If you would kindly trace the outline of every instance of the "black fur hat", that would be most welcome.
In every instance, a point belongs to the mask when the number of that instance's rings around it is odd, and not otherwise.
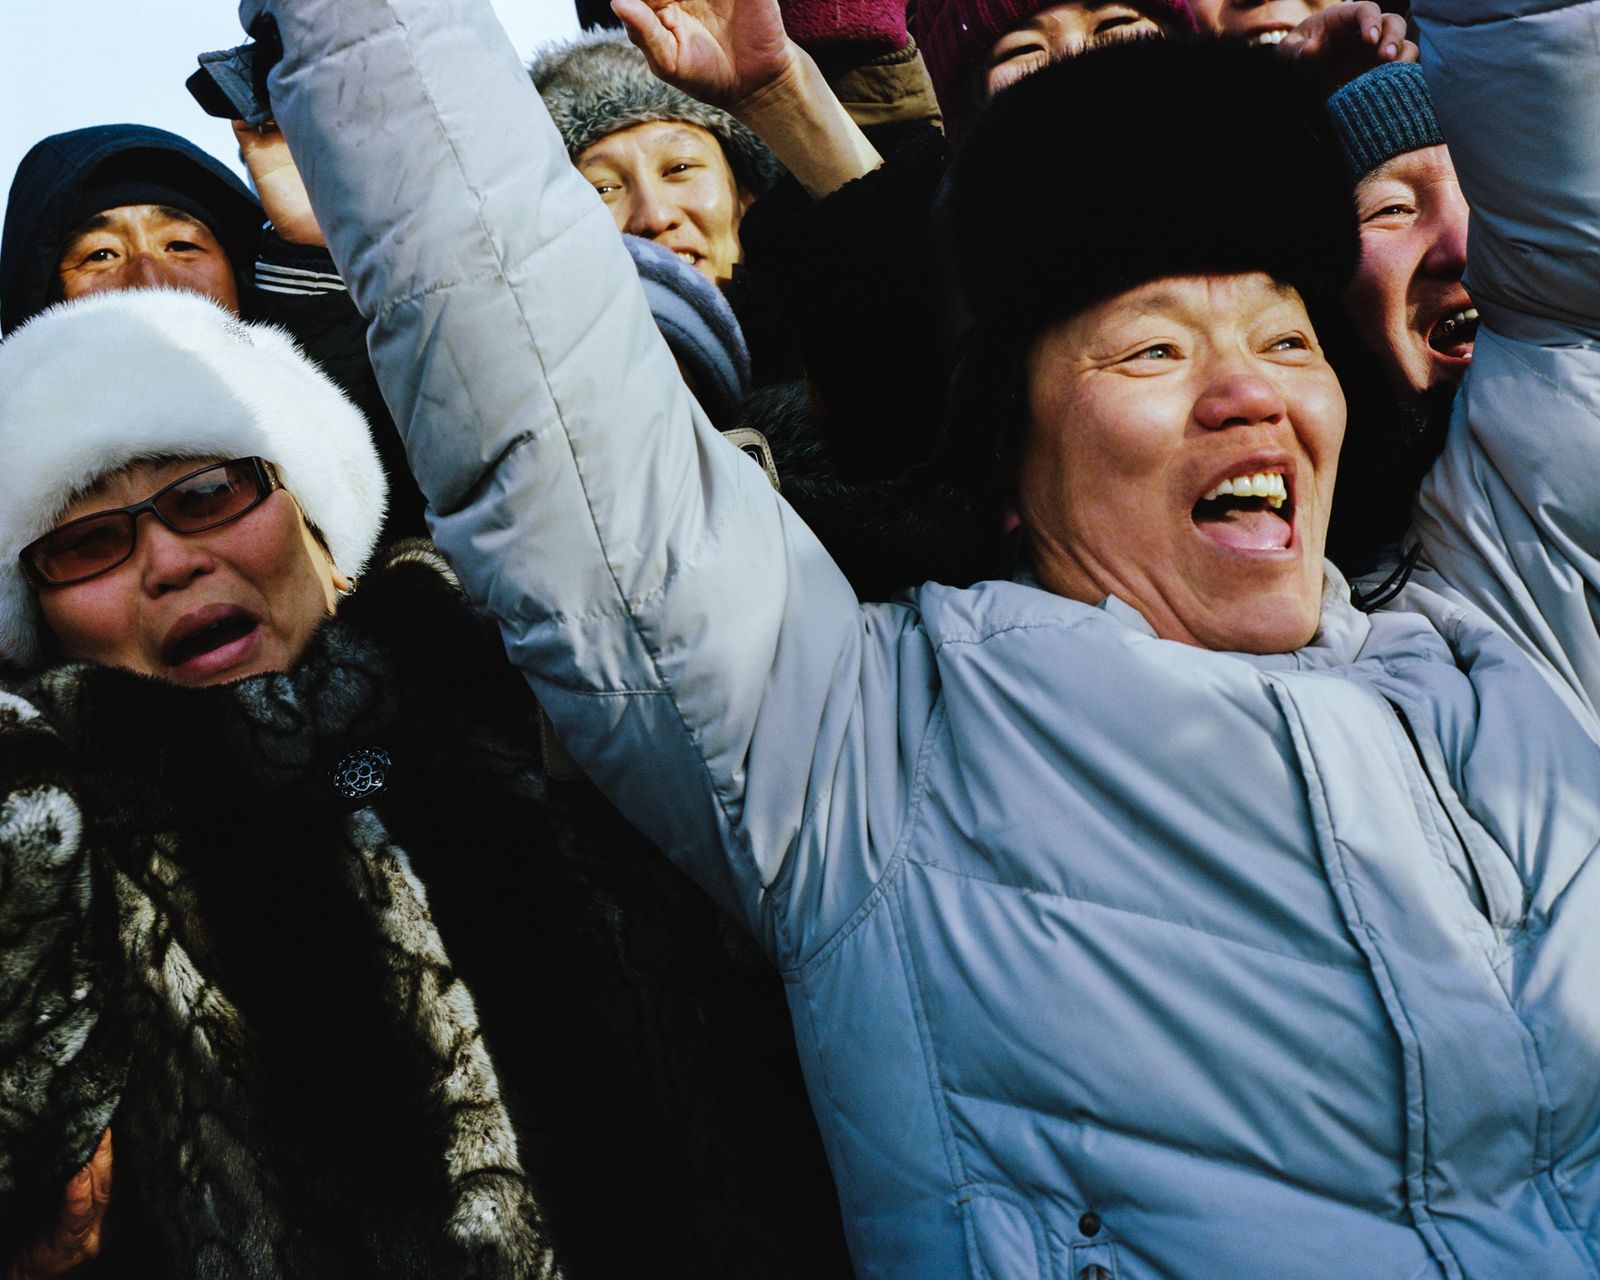
[[[1336,296],[1353,274],[1359,250],[1349,179],[1330,140],[1313,132],[1316,104],[1303,93],[1293,65],[1270,51],[1218,41],[1148,40],[1113,45],[1046,67],[1005,90],[978,119],[955,165],[952,196],[962,287],[980,325],[999,320],[1027,340],[1045,325],[1150,280],[1166,276],[1261,271],[1297,288],[1308,303]]]
[[[999,514],[1011,501],[1016,451],[1026,419],[1025,360],[1044,328],[1131,288],[1165,276],[1262,272],[1298,289],[1347,392],[1376,385],[1338,301],[1358,262],[1359,242],[1350,181],[1319,109],[1291,63],[1272,51],[1217,40],[1138,40],[1104,47],[1032,73],[998,95],[978,118],[951,171],[950,203],[960,284],[971,323],[951,387],[939,465],[970,494],[971,539],[982,574],[1005,573],[1014,550],[998,542]]]

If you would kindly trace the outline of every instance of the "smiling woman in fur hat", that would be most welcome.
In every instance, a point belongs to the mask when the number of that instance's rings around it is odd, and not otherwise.
[[[483,0],[247,0],[283,27],[278,119],[319,160],[314,190],[371,297],[383,376],[440,519],[434,531],[590,775],[755,932],[781,967],[861,1272],[874,1277],[1250,1280],[1600,1275],[1600,1018],[1600,837],[1595,482],[1596,158],[1582,127],[1595,116],[1594,0],[1551,5],[1420,0],[1476,180],[1496,195],[1489,234],[1474,243],[1504,329],[1485,324],[1443,467],[1430,474],[1417,532],[1436,568],[1367,613],[1322,554],[1347,422],[1329,346],[1358,243],[1346,172],[1317,142],[1273,55],[1244,47],[1131,43],[1045,68],[997,96],[957,162],[956,214],[981,345],[993,363],[959,430],[1027,537],[1022,571],[961,588],[930,581],[890,603],[862,606],[818,543],[695,408],[651,326],[609,222],[542,121],[509,144],[497,124],[534,106],[519,67]],[[1342,475],[1340,501],[1361,502],[1380,478],[1357,468]],[[1211,128],[1224,104],[1256,127]],[[379,94],[389,113],[380,131],[362,113]],[[1485,66],[1511,94],[1482,94]]]
[[[776,976],[700,895],[541,741],[536,705],[429,546],[405,543],[371,564],[383,512],[384,479],[362,417],[278,330],[244,324],[197,295],[133,290],[49,309],[0,345],[0,648],[18,669],[0,693],[0,1271],[33,1280],[78,1261],[74,1213],[91,1213],[106,1275],[325,1277],[846,1276],[832,1188],[802,1091]]]

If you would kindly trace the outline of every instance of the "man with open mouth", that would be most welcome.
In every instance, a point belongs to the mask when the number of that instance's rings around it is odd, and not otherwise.
[[[1354,180],[1362,258],[1345,298],[1348,310],[1401,395],[1416,398],[1434,389],[1456,387],[1471,363],[1479,316],[1463,283],[1467,246],[1468,208],[1419,66],[1407,62],[1381,66],[1349,83],[1329,98],[1327,110]]]

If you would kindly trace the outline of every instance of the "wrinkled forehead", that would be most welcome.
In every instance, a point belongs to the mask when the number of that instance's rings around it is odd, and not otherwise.
[[[1216,329],[1254,325],[1269,320],[1289,320],[1309,324],[1309,312],[1298,289],[1262,271],[1157,277],[1142,282],[1071,312],[1044,326],[1034,341],[1030,352],[1035,354],[1046,340],[1088,348],[1150,321],[1190,329]]]
[[[661,120],[632,125],[605,135],[582,150],[574,160],[579,167],[608,163],[615,164],[657,157],[676,150],[727,162],[721,143],[710,131],[689,121]]]
[[[1358,194],[1385,183],[1399,183],[1418,190],[1443,182],[1457,183],[1455,166],[1447,145],[1439,143],[1399,153],[1384,161],[1357,182],[1356,189]]]
[[[131,205],[114,205],[93,213],[76,224],[68,233],[63,242],[67,246],[89,235],[101,232],[122,233],[137,227],[159,227],[174,223],[196,229],[210,237],[210,231],[198,217],[174,206],[159,204],[135,204]]]

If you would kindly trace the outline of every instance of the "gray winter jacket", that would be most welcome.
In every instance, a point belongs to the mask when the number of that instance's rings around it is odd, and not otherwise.
[[[862,1276],[1046,1278],[1600,1277],[1600,744],[1600,727],[1582,695],[1455,592],[1416,584],[1390,613],[1359,615],[1330,570],[1321,633],[1299,653],[1250,659],[1162,642],[1120,601],[1093,608],[1019,583],[924,587],[904,603],[861,607],[811,534],[692,405],[655,330],[608,215],[570,166],[483,0],[245,0],[243,14],[276,13],[287,51],[271,87],[344,275],[375,324],[372,349],[446,553],[488,608],[572,753],[630,817],[752,928],[780,968]],[[1521,41],[1468,27],[1451,30],[1451,56],[1520,63]],[[1528,112],[1541,140],[1595,105],[1596,78],[1572,98]],[[1593,1],[1540,19],[1540,38],[1593,25]],[[1491,510],[1461,513],[1496,543]]]

